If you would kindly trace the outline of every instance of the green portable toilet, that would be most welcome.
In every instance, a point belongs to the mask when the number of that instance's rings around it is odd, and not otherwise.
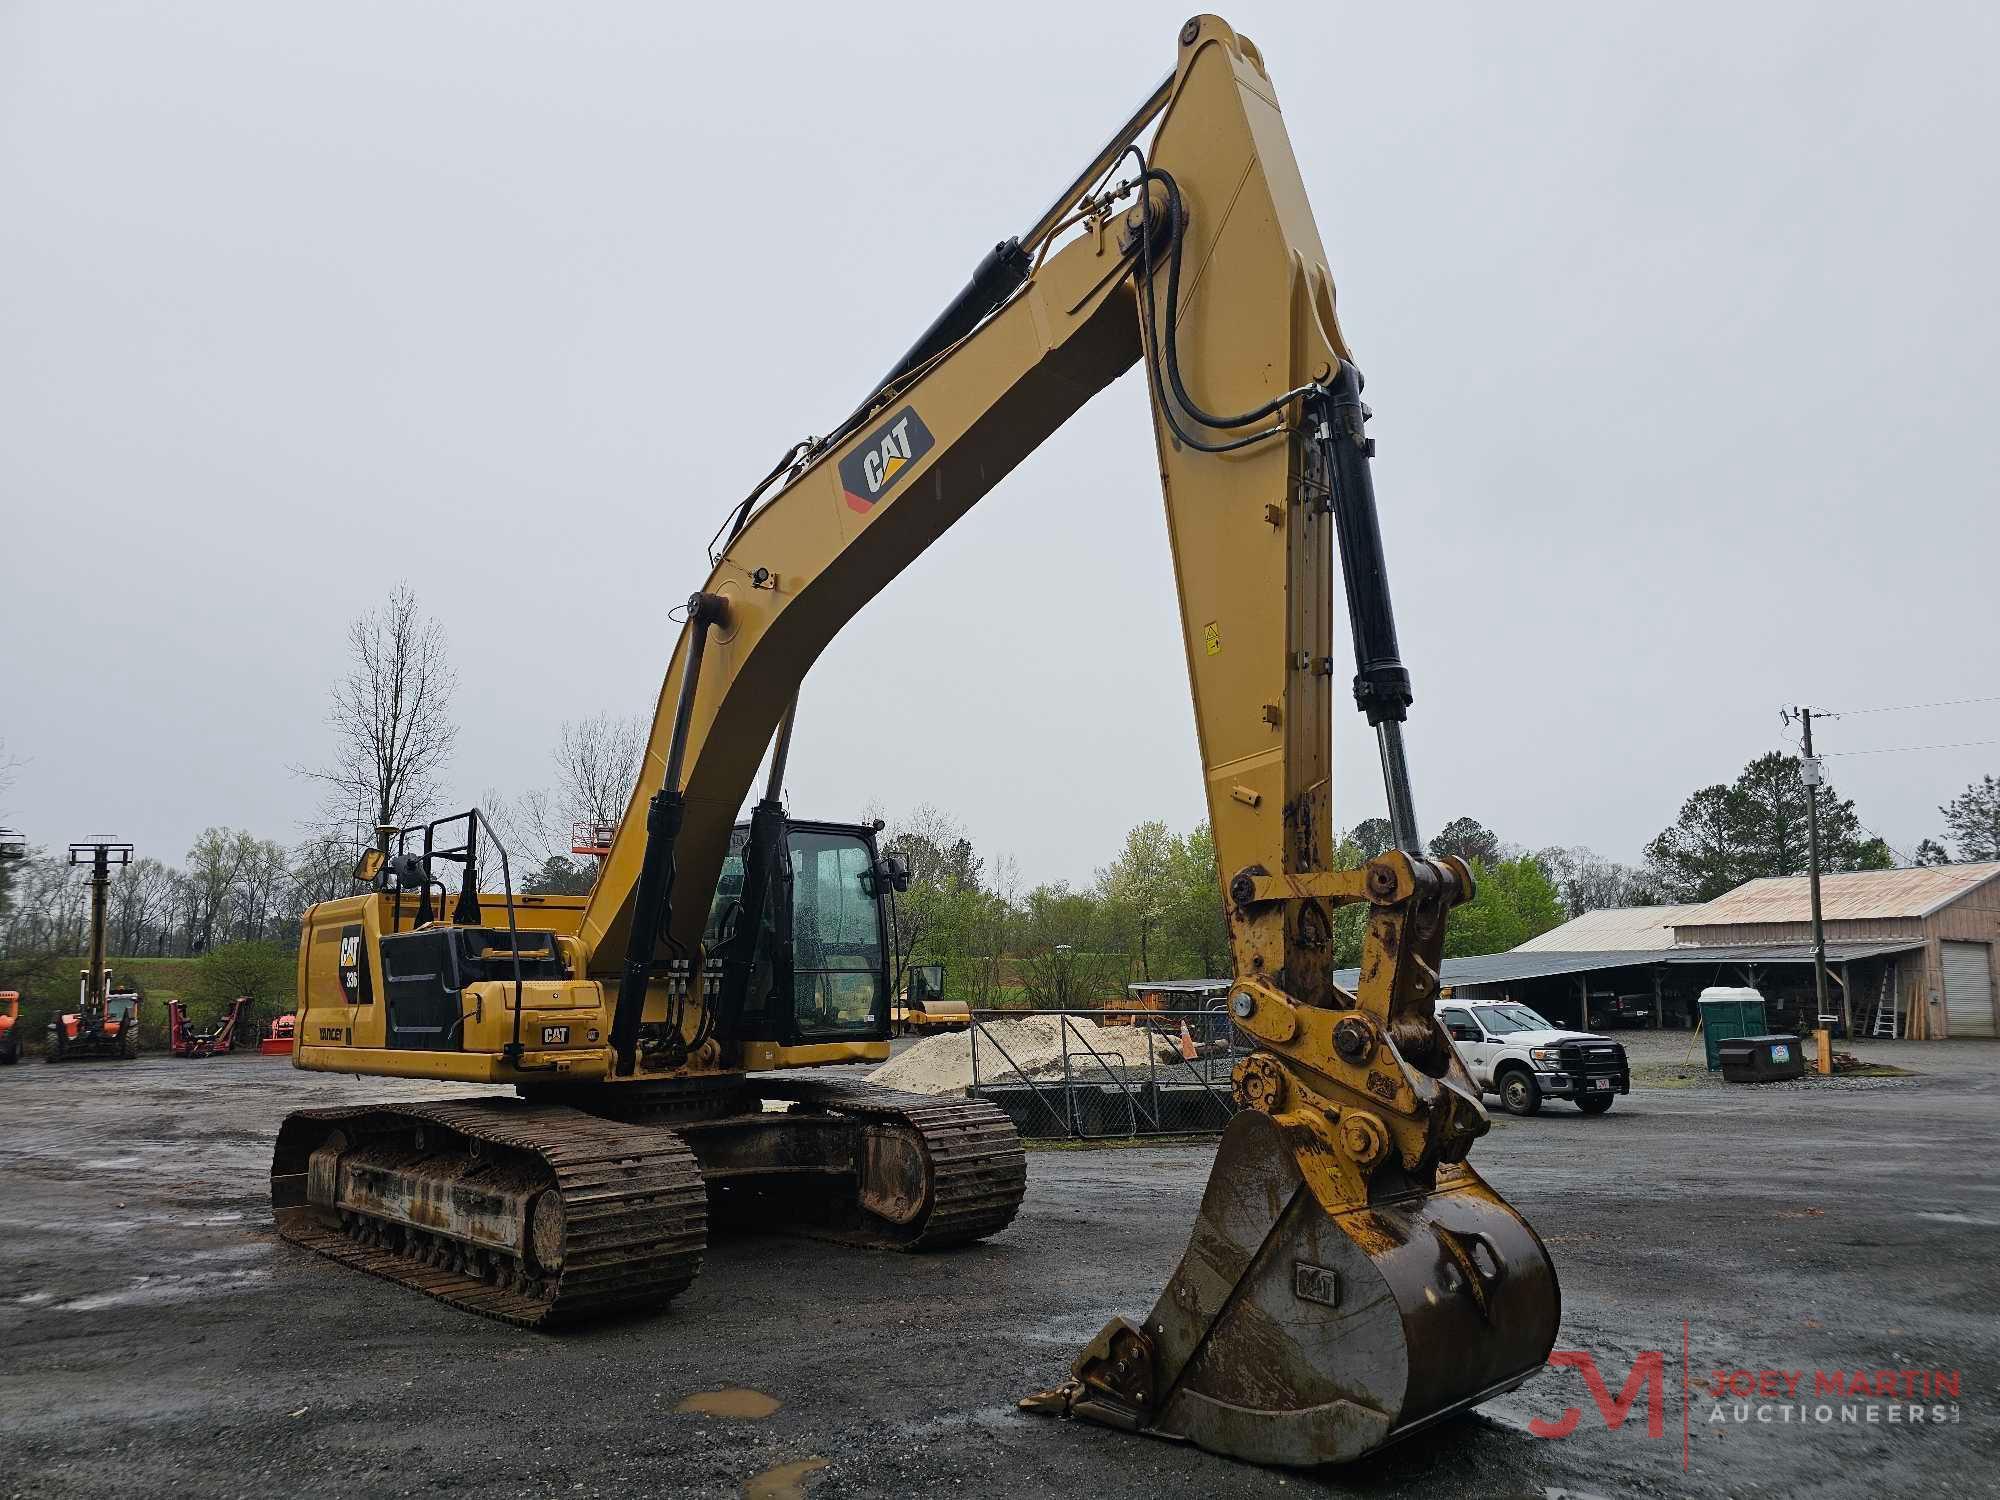
[[[1762,1035],[1768,1032],[1763,996],[1755,989],[1740,987],[1708,987],[1702,991],[1697,1001],[1708,1069],[1714,1071],[1722,1067],[1718,1043],[1731,1038]]]

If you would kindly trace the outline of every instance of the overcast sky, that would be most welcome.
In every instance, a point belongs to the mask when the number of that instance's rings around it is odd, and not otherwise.
[[[326,701],[348,622],[406,579],[449,627],[463,733],[451,778],[458,800],[545,783],[563,718],[649,709],[716,521],[794,437],[827,430],[930,319],[992,242],[1024,228],[1173,61],[1181,10],[1154,5],[855,5],[91,3],[0,4],[0,736],[22,764],[0,810],[42,844],[108,831],[172,861],[211,823],[295,839],[316,797],[287,767],[327,756]],[[1376,420],[1378,494],[1416,702],[1409,734],[1425,831],[1468,813],[1520,844],[1581,843],[1629,861],[1693,790],[1781,743],[1780,703],[1859,707],[2000,693],[1995,600],[1996,12],[1980,5],[1398,6],[1264,0],[1229,15],[1265,52],[1312,197]],[[934,802],[1032,879],[1086,878],[1137,820],[1200,818],[1201,786],[1142,384],[1134,373],[1097,399],[856,620],[807,683],[792,764],[793,810],[832,818]],[[2000,761],[1995,746],[1833,760],[1834,783],[1900,849],[1942,826],[1934,807]],[[2000,704],[1833,721],[1822,750],[2000,737]],[[1347,826],[1383,806],[1366,726],[1343,712],[1335,821]]]

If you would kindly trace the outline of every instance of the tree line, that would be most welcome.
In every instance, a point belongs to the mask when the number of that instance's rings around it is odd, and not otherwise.
[[[980,1007],[1017,1001],[1046,1009],[1096,1005],[1119,996],[1130,983],[1173,978],[1226,978],[1232,969],[1214,842],[1205,822],[1179,834],[1157,819],[1137,824],[1089,882],[1055,881],[1024,887],[1011,859],[987,861],[955,818],[925,806],[885,828],[882,848],[903,858],[911,870],[910,889],[897,900],[894,966],[898,975],[914,963],[945,963],[948,994]],[[1552,849],[1533,854],[1505,843],[1474,818],[1453,819],[1427,847],[1433,855],[1463,855],[1476,871],[1477,896],[1453,913],[1445,951],[1452,956],[1506,949],[1551,928],[1591,903],[1613,904],[1625,891],[1618,866],[1587,849]],[[1333,864],[1357,865],[1392,846],[1387,820],[1369,818],[1339,836]],[[1356,905],[1335,913],[1334,956],[1338,967],[1359,965],[1366,908]]]
[[[114,873],[107,895],[107,941],[111,952],[128,957],[183,957],[235,943],[295,943],[301,914],[315,902],[350,893],[355,851],[345,840],[316,835],[289,846],[232,828],[208,828],[197,838],[178,867],[150,856],[137,858]],[[11,873],[7,898],[0,910],[0,955],[80,954],[87,947],[90,906],[89,870],[58,853],[24,859]]]
[[[1661,901],[1685,903],[1709,901],[1751,878],[1804,875],[1809,867],[1808,790],[1800,757],[1773,751],[1750,761],[1734,782],[1706,786],[1688,796],[1674,822],[1646,846],[1644,880]],[[1852,799],[1841,799],[1829,782],[1819,787],[1820,869],[1833,872],[1890,869],[1902,864],[1923,865],[2000,860],[2000,781],[1989,774],[1938,808],[1948,832],[1922,841],[1907,860],[1861,822]]]
[[[884,832],[884,848],[903,856],[912,871],[911,889],[899,902],[896,966],[939,961],[955,972],[953,994],[985,1006],[1014,995],[1037,1007],[1066,1008],[1116,994],[1129,982],[1161,978],[1227,976],[1231,964],[1213,841],[1205,824],[1179,835],[1157,820],[1138,824],[1090,883],[1053,882],[1024,889],[1010,860],[997,861],[993,872],[954,818],[926,806]],[[1476,897],[1452,913],[1445,942],[1447,958],[1506,951],[1579,915],[1606,908],[1707,901],[1753,877],[1803,875],[1809,868],[1807,790],[1800,758],[1776,751],[1753,759],[1733,782],[1698,789],[1673,822],[1646,846],[1643,866],[1626,866],[1585,846],[1529,848],[1507,842],[1473,816],[1452,818],[1427,845],[1428,854],[1464,857],[1475,873]],[[2000,859],[2000,781],[1989,775],[1940,808],[1952,845],[1926,838],[1911,864]],[[1821,862],[1826,871],[1886,869],[1898,864],[1894,849],[1860,822],[1853,803],[1823,784],[1819,796]],[[1388,820],[1369,817],[1340,835],[1332,864],[1356,866],[1394,846]],[[1355,905],[1335,913],[1336,966],[1358,965],[1366,909]]]
[[[295,946],[300,916],[312,903],[351,893],[354,858],[391,828],[438,816],[457,741],[447,634],[405,585],[349,626],[345,667],[330,691],[327,759],[293,769],[322,793],[302,836],[282,842],[230,827],[207,828],[177,865],[141,856],[114,877],[109,908],[110,947],[121,956],[194,956],[244,944]],[[1054,1007],[1114,992],[1129,980],[1226,975],[1230,962],[1213,841],[1205,824],[1178,833],[1157,819],[1138,823],[1089,881],[1025,883],[1011,858],[988,856],[950,814],[925,806],[893,822],[882,841],[912,869],[911,889],[898,900],[895,963],[947,962],[954,990],[981,1004],[1011,993]],[[1807,859],[1807,791],[1799,758],[1776,751],[1753,759],[1733,781],[1696,789],[1632,868],[1581,846],[1532,848],[1507,842],[1469,815],[1448,821],[1426,847],[1431,854],[1464,856],[1478,875],[1478,897],[1452,915],[1448,955],[1504,951],[1578,914],[1607,907],[1708,900],[1752,877],[1803,873]],[[545,784],[509,795],[490,790],[479,801],[512,853],[516,888],[531,893],[589,891],[598,861],[572,851],[576,833],[612,825],[623,815],[646,753],[647,720],[602,714],[560,724]],[[85,874],[57,852],[0,864],[0,961],[76,953],[85,946],[89,902]],[[1946,828],[1905,862],[2000,859],[2000,781],[1989,775],[1939,807]],[[1819,791],[1822,867],[1831,870],[1890,868],[1898,856],[1829,785]],[[1334,863],[1356,865],[1392,847],[1387,820],[1369,817],[1340,835]],[[1351,907],[1336,918],[1336,961],[1358,963],[1363,910]],[[20,762],[0,751],[0,795]]]

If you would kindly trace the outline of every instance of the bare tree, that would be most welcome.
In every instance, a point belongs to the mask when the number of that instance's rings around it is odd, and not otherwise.
[[[274,841],[257,839],[244,835],[244,859],[231,895],[231,921],[224,940],[259,942],[273,938],[289,924],[287,907],[291,872],[289,850]]]
[[[165,950],[165,930],[173,923],[176,872],[155,858],[144,857],[131,861],[114,876],[109,890],[110,918],[117,954],[134,956]]]
[[[0,913],[4,913],[9,903],[12,880],[12,866],[26,854],[24,846],[10,837],[7,848],[0,851]],[[6,754],[5,741],[0,741],[0,795],[12,789],[15,778],[14,774],[21,764],[18,758]],[[6,823],[4,804],[0,804],[0,826]]]
[[[0,941],[9,957],[30,957],[80,952],[88,897],[84,870],[58,858],[40,856],[19,862]]]
[[[290,916],[299,917],[313,904],[351,895],[355,889],[352,873],[356,858],[356,847],[353,839],[345,834],[335,832],[310,835],[295,847],[292,856],[286,905]]]
[[[567,863],[572,844],[571,828],[549,791],[537,787],[512,798],[491,786],[481,794],[478,805],[508,852],[511,870],[517,883],[524,878],[523,871],[534,870],[553,858]]]
[[[448,662],[444,630],[437,618],[421,614],[416,596],[407,585],[398,584],[382,608],[356,619],[349,628],[349,673],[335,685],[328,721],[337,741],[331,764],[301,772],[327,787],[325,810],[330,823],[352,815],[372,816],[376,826],[401,826],[431,809],[438,793],[437,778],[449,761],[458,730],[450,715],[455,678]],[[373,834],[378,846],[387,849],[387,835]]]
[[[623,815],[640,772],[647,741],[648,722],[637,716],[614,716],[602,713],[590,718],[563,722],[554,757],[558,766],[558,791],[563,811],[573,824],[616,823]]]
[[[1556,887],[1567,915],[1572,918],[1600,909],[1649,904],[1650,893],[1643,875],[1638,871],[1603,856],[1583,845],[1566,848],[1552,846],[1533,855]]]
[[[188,884],[187,934],[188,952],[207,952],[219,938],[227,939],[230,907],[244,872],[257,852],[259,842],[247,833],[227,828],[209,828],[202,833],[188,852],[184,877]]]

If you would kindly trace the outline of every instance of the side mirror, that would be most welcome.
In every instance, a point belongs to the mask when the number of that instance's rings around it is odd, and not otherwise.
[[[898,855],[891,854],[878,857],[872,866],[862,877],[864,886],[871,897],[879,896],[885,889],[903,893],[909,889],[909,873],[907,863]]]
[[[353,880],[363,883],[373,883],[380,873],[386,861],[386,857],[380,849],[371,847],[364,851],[353,869]]]

